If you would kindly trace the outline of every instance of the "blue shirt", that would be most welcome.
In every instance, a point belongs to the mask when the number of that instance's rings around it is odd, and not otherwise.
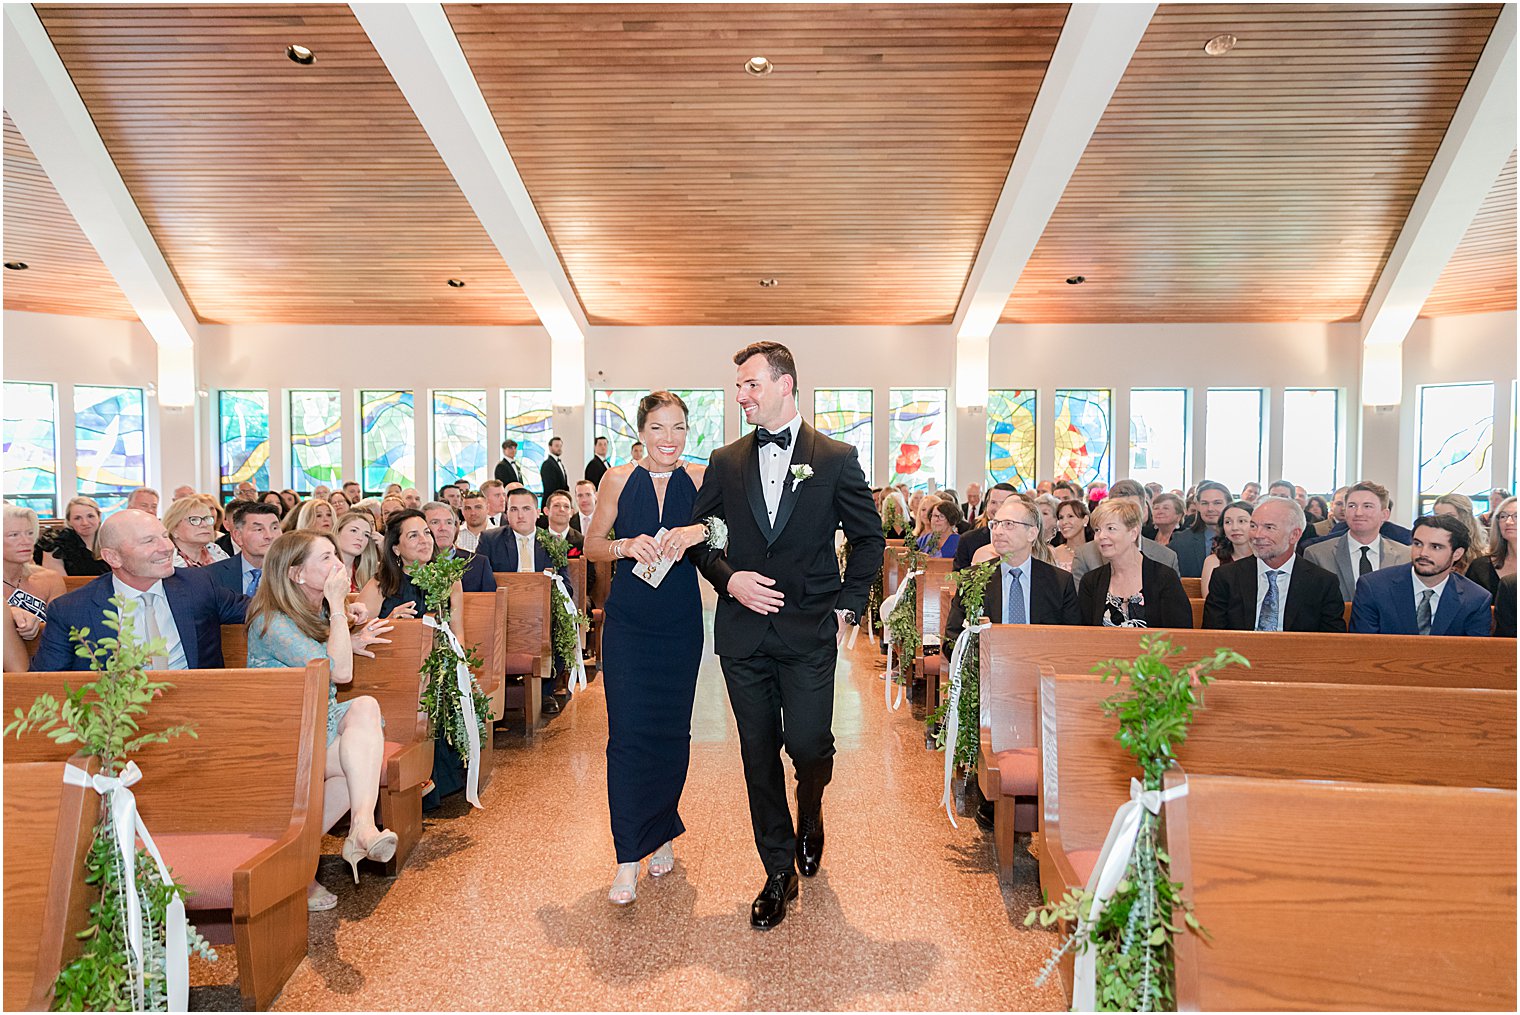
[[[241,569],[242,589],[245,595],[253,595],[255,590],[252,587],[252,573],[256,568],[248,560],[245,555],[239,554],[238,558],[240,562]],[[260,574],[262,573],[262,569],[258,567]]]
[[[1030,585],[1032,573],[1031,558],[1026,558],[1023,564],[1016,567],[1004,561],[1000,567],[1000,575],[1003,586],[1003,616],[1000,622],[1009,623],[1012,614],[1009,608],[1011,602],[1012,572],[1019,571],[1019,588],[1023,606],[1024,623],[1029,623],[1030,613]]]

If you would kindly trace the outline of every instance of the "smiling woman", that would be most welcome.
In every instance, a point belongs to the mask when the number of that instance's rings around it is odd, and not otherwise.
[[[164,525],[175,547],[173,562],[175,567],[201,567],[226,559],[228,555],[215,543],[223,512],[213,499],[205,495],[193,495],[176,500],[165,514]]]

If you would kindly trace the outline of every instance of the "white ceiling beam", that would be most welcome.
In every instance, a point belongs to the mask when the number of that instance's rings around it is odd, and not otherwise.
[[[1401,345],[1511,154],[1516,149],[1516,5],[1504,4],[1393,249],[1377,281],[1361,321],[1363,341],[1368,347]]]
[[[954,317],[955,334],[962,340],[987,339],[996,325],[1156,9],[1157,4],[1072,4]]]
[[[555,405],[584,405],[584,341],[587,320],[441,4],[434,3],[357,3],[349,5],[550,335],[553,351]]]
[[[192,405],[195,399],[194,348],[197,322],[190,305],[111,158],[86,107],[31,4],[4,4],[4,105],[50,181],[160,349],[158,397],[164,405]]]

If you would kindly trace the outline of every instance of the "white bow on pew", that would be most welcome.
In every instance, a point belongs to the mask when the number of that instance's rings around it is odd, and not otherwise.
[[[957,751],[960,722],[959,706],[963,687],[961,672],[962,663],[972,635],[986,630],[992,625],[988,622],[967,625],[956,639],[950,661],[950,694],[947,709],[947,725],[945,733],[945,759],[942,803],[953,827],[959,828],[953,812],[952,783],[954,762]]]
[[[547,570],[543,572],[552,579],[562,595],[573,624],[579,614],[568,586],[563,577],[555,571]],[[584,660],[577,651],[575,661],[574,672],[569,681],[568,685],[572,691],[583,690],[587,687],[587,679],[585,671]]]
[[[890,710],[900,710],[904,696],[904,685],[898,683],[895,703],[891,692],[896,681],[896,672],[894,666],[894,644],[887,626],[888,619],[896,607],[909,582],[924,574],[923,570],[910,570],[901,582],[898,591],[887,597],[881,605],[880,613],[887,649],[886,672],[886,683],[884,689],[885,703]]]
[[[456,681],[467,727],[470,731],[466,761],[467,766],[465,791],[467,801],[476,808],[482,808],[478,795],[480,753],[479,720],[475,707],[473,678],[466,660],[463,647],[448,624],[440,624],[432,614],[423,616],[424,624],[433,629],[443,632],[456,656]]]

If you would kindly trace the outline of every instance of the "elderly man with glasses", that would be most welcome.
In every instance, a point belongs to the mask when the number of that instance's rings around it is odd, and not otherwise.
[[[1066,571],[1033,557],[1032,551],[1040,531],[1040,518],[1037,510],[1019,497],[1008,497],[998,508],[995,516],[988,523],[992,546],[1000,562],[986,588],[981,612],[994,623],[1076,625],[1081,623],[1076,589]],[[949,639],[958,637],[966,622],[960,598],[955,597],[945,630]]]

